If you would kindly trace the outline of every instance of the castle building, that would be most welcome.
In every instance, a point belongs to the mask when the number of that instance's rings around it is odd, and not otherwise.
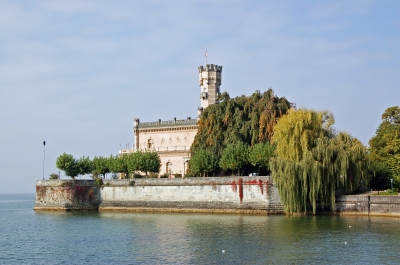
[[[189,151],[198,129],[197,123],[201,116],[204,109],[210,105],[219,103],[218,98],[220,91],[222,66],[211,64],[206,65],[198,67],[199,74],[200,96],[200,106],[198,109],[198,115],[197,119],[188,118],[181,120],[176,119],[165,121],[160,120],[152,122],[140,122],[139,118],[134,118],[134,129],[133,127],[135,141],[133,148],[128,150],[120,150],[119,154],[130,153],[140,150],[142,151],[151,150],[158,151],[161,161],[160,175],[168,174],[180,174],[185,177],[190,157]]]

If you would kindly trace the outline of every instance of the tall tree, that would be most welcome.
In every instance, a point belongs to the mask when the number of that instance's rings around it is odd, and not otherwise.
[[[199,128],[190,150],[192,156],[200,149],[204,149],[210,153],[215,154],[218,160],[221,158],[222,152],[228,144],[234,144],[239,141],[252,146],[260,142],[265,142],[271,139],[273,132],[273,128],[280,117],[285,114],[290,107],[290,103],[283,97],[277,97],[274,92],[271,88],[262,94],[258,90],[249,97],[242,96],[231,99],[225,91],[220,97],[220,103],[209,106],[205,109],[203,114],[199,122]]]
[[[385,111],[382,115],[382,121],[377,130],[375,136],[369,141],[370,149],[369,147],[370,155],[369,153],[370,168],[374,175],[373,182],[377,182],[380,178],[387,186],[390,182],[390,178],[393,178],[398,184],[400,181],[400,107],[395,106],[387,109]]]
[[[366,150],[360,141],[346,133],[336,133],[332,127],[334,120],[333,115],[328,111],[319,112],[312,110],[301,109],[297,110],[289,110],[288,114],[282,117],[274,128],[272,141],[276,146],[275,157],[271,158],[270,165],[273,177],[279,188],[280,196],[287,212],[316,212],[318,201],[324,207],[335,208],[335,190],[340,189],[347,191],[352,191],[358,188],[362,179],[366,184],[368,179],[364,173]]]

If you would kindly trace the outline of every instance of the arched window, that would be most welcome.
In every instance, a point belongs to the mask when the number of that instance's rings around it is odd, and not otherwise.
[[[167,162],[166,167],[166,172],[167,174],[171,174],[172,172],[172,163],[171,162]]]
[[[149,139],[148,142],[148,149],[153,149],[154,145],[154,143],[152,139]]]

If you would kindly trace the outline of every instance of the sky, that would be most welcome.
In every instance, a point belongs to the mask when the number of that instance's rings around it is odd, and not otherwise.
[[[382,114],[388,106],[400,106],[400,1],[345,0],[341,1],[222,1],[150,1],[30,1],[2,0],[0,7],[0,193],[34,193],[36,180],[59,171],[55,164],[57,157],[65,151],[77,158],[116,155],[120,148],[132,147],[134,118],[147,121],[195,118],[200,104],[197,66],[205,64],[204,50],[208,52],[207,62],[223,66],[221,92],[226,91],[233,97],[252,94],[256,90],[265,91],[271,86],[279,97],[283,96],[301,108],[332,111],[336,119],[335,128],[339,131],[346,131],[367,145],[380,123]]]

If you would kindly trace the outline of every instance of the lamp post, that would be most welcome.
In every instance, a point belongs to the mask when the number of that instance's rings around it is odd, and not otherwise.
[[[45,146],[46,142],[44,140],[43,143],[44,150],[43,163],[43,175],[42,180],[44,180],[44,172],[45,158]]]
[[[391,178],[391,191],[393,194],[393,178]]]

